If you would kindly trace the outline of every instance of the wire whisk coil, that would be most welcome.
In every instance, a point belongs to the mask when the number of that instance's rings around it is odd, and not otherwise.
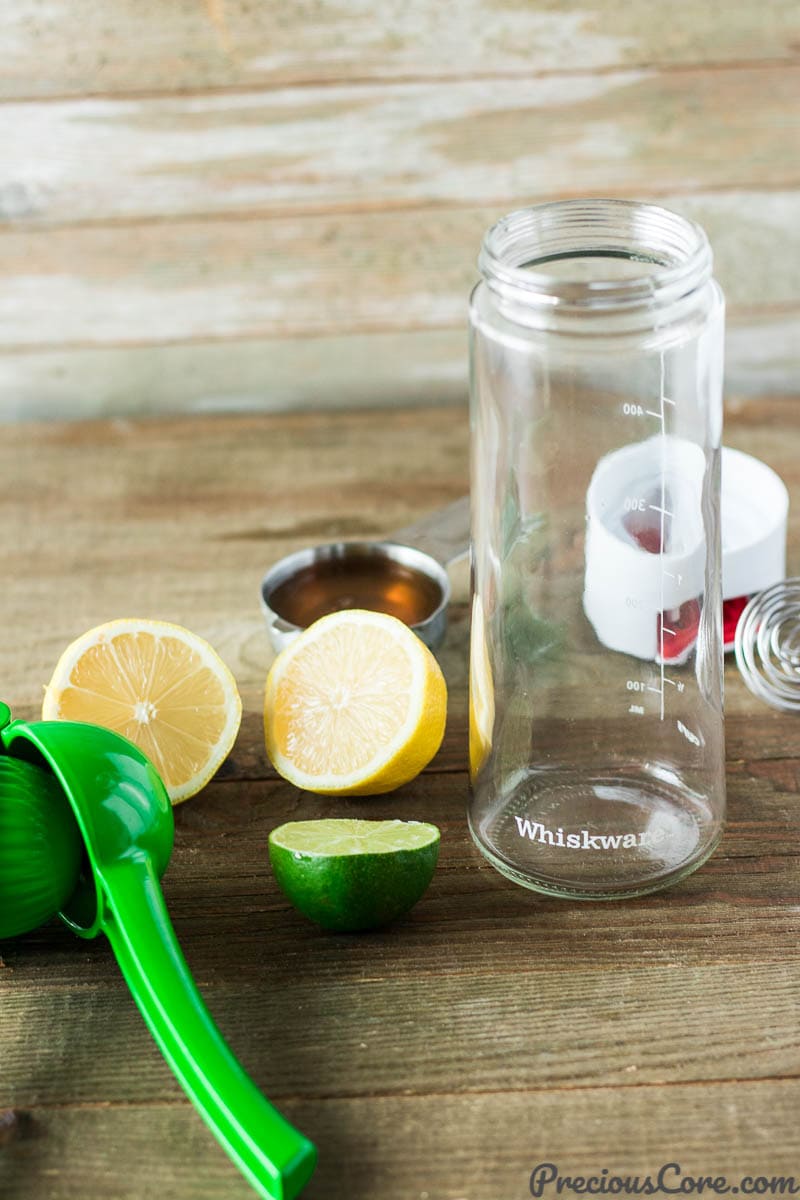
[[[735,646],[736,661],[748,688],[776,708],[786,711],[800,711],[800,578],[796,577],[775,584],[752,598],[743,612],[736,629]]]

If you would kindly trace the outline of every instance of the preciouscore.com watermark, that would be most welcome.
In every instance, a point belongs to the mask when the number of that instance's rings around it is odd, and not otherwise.
[[[629,1174],[612,1172],[609,1168],[604,1168],[598,1173],[586,1175],[561,1174],[556,1164],[544,1161],[533,1168],[530,1178],[530,1196],[541,1198],[548,1191],[556,1195],[646,1196],[650,1195],[691,1196],[741,1195],[746,1196],[771,1196],[794,1195],[800,1193],[800,1181],[794,1176],[762,1174],[744,1175],[732,1180],[723,1175],[695,1175],[683,1172],[679,1163],[672,1162],[662,1165],[654,1174]]]

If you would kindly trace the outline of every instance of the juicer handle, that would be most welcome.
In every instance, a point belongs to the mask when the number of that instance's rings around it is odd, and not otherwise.
[[[470,498],[468,495],[400,530],[394,532],[386,539],[395,543],[411,546],[432,556],[446,568],[468,554],[470,547]]]
[[[272,1107],[233,1056],[214,1023],[194,983],[178,944],[150,858],[142,854],[125,858],[100,871],[106,898],[104,928],[128,985],[146,1023],[176,1077],[213,1134],[264,1200],[294,1200],[313,1172],[317,1150]]]

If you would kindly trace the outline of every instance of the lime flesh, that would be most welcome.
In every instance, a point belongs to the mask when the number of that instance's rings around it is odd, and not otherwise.
[[[269,839],[269,857],[278,884],[291,903],[306,916],[329,930],[351,932],[384,926],[409,911],[423,895],[431,881],[438,859],[440,836],[437,826],[422,822],[390,820],[326,819],[285,823],[271,832]]]

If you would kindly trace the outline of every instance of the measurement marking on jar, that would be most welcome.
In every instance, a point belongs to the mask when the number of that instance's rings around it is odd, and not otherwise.
[[[650,416],[659,421],[661,437],[661,474],[659,503],[648,503],[643,496],[625,495],[623,503],[626,512],[639,512],[652,511],[659,514],[659,544],[660,584],[658,652],[659,681],[658,686],[628,679],[626,686],[628,691],[645,691],[659,695],[659,720],[665,720],[665,694],[667,685],[675,687],[678,692],[683,692],[685,684],[668,678],[665,673],[665,637],[677,637],[677,631],[664,625],[663,618],[666,609],[665,578],[672,579],[679,588],[683,580],[682,574],[667,571],[664,564],[665,553],[666,519],[675,519],[675,513],[667,507],[666,479],[667,461],[666,422],[665,405],[676,408],[676,401],[665,395],[665,363],[663,353],[660,358],[659,407],[656,411],[634,402],[624,402],[621,406],[623,415],[635,417]],[[629,595],[624,598],[624,604],[629,609],[639,609],[642,605],[639,597]],[[645,715],[644,705],[631,704],[627,711],[633,715]]]
[[[662,412],[658,410],[645,410],[645,414],[661,419],[662,415]],[[663,395],[660,398],[663,404],[668,404],[674,407],[675,405],[675,401]]]
[[[653,415],[660,421],[661,431],[661,475],[660,504],[656,509],[660,514],[659,563],[661,571],[660,578],[660,611],[661,615],[659,637],[660,699],[660,719],[663,723],[665,716],[665,691],[666,687],[664,641],[665,634],[675,635],[675,631],[665,629],[663,618],[665,607],[665,572],[664,561],[665,543],[666,489],[666,436],[665,403],[669,403],[675,408],[674,402],[665,397],[665,362],[663,352],[660,356],[659,411]]]

